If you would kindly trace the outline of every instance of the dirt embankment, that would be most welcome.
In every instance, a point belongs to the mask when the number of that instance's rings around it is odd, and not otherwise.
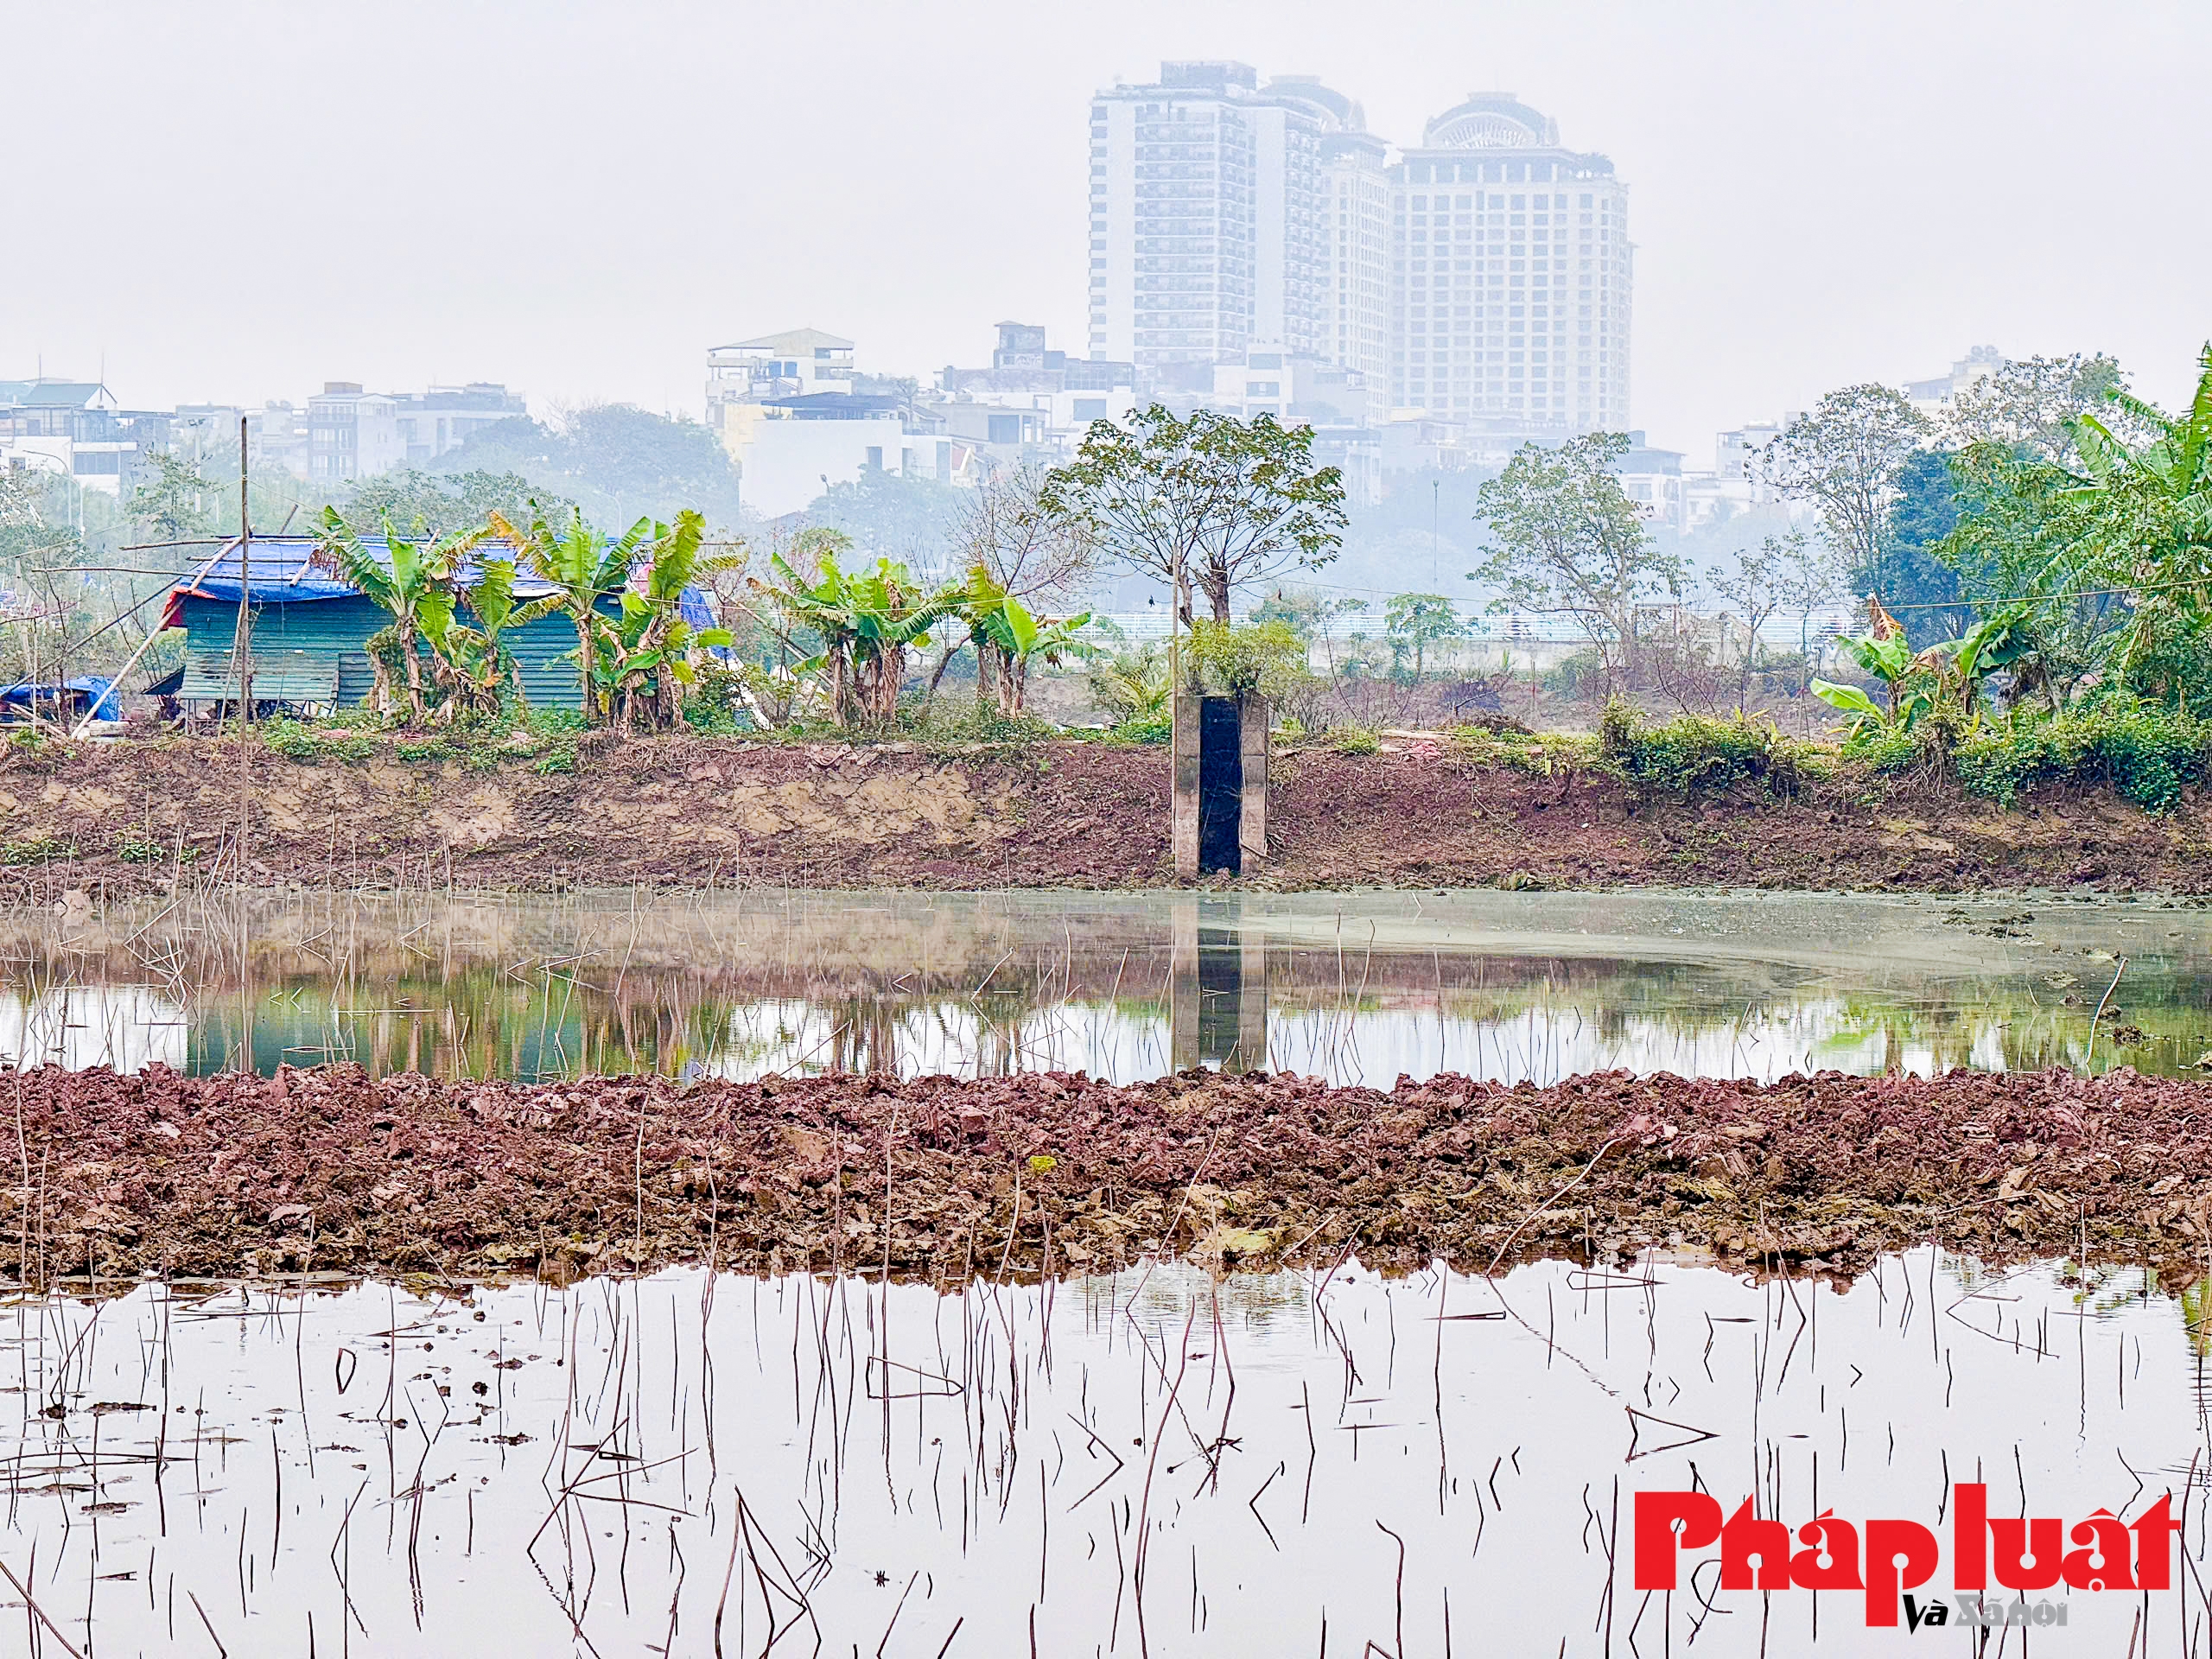
[[[19,1115],[21,1149],[0,1192],[0,1268],[41,1281],[81,1274],[590,1270],[708,1260],[743,1271],[855,1268],[931,1278],[1100,1270],[1162,1249],[1249,1266],[1327,1261],[1354,1250],[1372,1265],[1413,1268],[1440,1256],[1471,1271],[1532,1253],[1700,1244],[1755,1265],[1859,1268],[1875,1252],[1933,1239],[1994,1259],[2035,1255],[2143,1261],[2201,1273],[2212,1217],[2212,1084],[2110,1075],[1955,1073],[1939,1080],[1821,1076],[1770,1085],[1599,1074],[1540,1090],[1444,1077],[1380,1093],[1293,1077],[1234,1078],[1196,1071],[1131,1088],[1057,1073],[981,1082],[849,1077],[741,1085],[611,1077],[543,1086],[366,1075],[348,1065],[257,1078],[48,1069],[0,1075],[0,1109]]]
[[[1166,753],[1071,742],[955,756],[905,748],[596,737],[585,741],[575,774],[542,776],[524,763],[474,772],[456,762],[305,763],[201,740],[11,752],[0,758],[0,897],[51,902],[73,887],[138,892],[235,870],[242,770],[250,773],[247,871],[256,883],[540,888],[620,884],[938,887],[1156,886],[1171,882]],[[1277,887],[1654,884],[1938,889],[2069,886],[2212,892],[2212,806],[2194,798],[2167,818],[2151,818],[2111,794],[2050,795],[2015,810],[1917,788],[1817,784],[1793,800],[1666,801],[1586,772],[1546,777],[1471,762],[1445,746],[1414,745],[1403,752],[1354,757],[1314,749],[1279,757],[1270,800],[1271,861],[1247,881]]]

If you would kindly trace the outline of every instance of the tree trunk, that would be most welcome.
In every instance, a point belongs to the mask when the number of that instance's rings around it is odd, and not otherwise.
[[[408,696],[411,721],[419,721],[424,718],[426,710],[422,694],[421,664],[416,637],[412,629],[409,627],[402,632],[402,649],[406,669]]]
[[[601,712],[594,674],[594,664],[592,632],[588,610],[585,616],[574,618],[579,638],[579,666],[582,683],[582,700],[588,724]]]
[[[928,683],[924,699],[924,707],[925,710],[931,706],[950,662],[961,648],[963,642],[957,642],[944,648]]]
[[[1214,621],[1225,626],[1230,621],[1230,588],[1225,578],[1210,573],[1199,580],[1198,584],[1211,603]]]

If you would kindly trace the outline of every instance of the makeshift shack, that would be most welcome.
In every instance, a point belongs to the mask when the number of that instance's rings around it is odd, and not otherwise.
[[[287,708],[316,715],[360,703],[372,691],[374,677],[365,642],[390,625],[391,615],[358,589],[312,562],[315,537],[256,536],[247,551],[244,579],[251,584],[250,662],[255,709]],[[238,679],[232,661],[242,588],[241,556],[234,541],[196,576],[170,593],[161,626],[185,630],[185,663],[168,694],[188,709],[237,701]],[[582,707],[575,626],[558,613],[504,632],[500,638],[518,664],[525,697],[532,708],[577,710]],[[556,591],[553,586],[519,570],[513,583],[518,606]],[[711,608],[696,590],[687,590],[683,601],[686,620],[701,627],[712,626]],[[463,588],[474,586],[485,556],[498,557],[501,543],[486,542],[459,575]],[[365,551],[388,562],[385,542],[380,538],[362,542]],[[600,607],[610,615],[620,612],[619,596],[607,596]]]

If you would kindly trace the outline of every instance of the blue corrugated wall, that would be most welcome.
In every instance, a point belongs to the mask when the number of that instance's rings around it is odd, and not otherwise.
[[[302,652],[317,658],[337,660],[340,671],[339,699],[341,705],[357,704],[368,697],[374,678],[364,643],[389,623],[389,614],[364,596],[255,607],[252,639],[256,652]],[[517,660],[529,704],[536,709],[577,710],[582,707],[580,680],[575,662],[557,660],[577,647],[574,626],[556,614],[504,633],[503,639]],[[188,652],[228,652],[233,643],[238,607],[186,594],[181,603]]]

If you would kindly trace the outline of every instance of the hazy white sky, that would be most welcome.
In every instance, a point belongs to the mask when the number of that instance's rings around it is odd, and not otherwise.
[[[855,337],[864,367],[912,374],[985,360],[996,320],[1044,321],[1058,346],[1083,349],[1087,96],[1100,84],[1152,79],[1161,57],[1236,56],[1269,73],[1317,73],[1364,103],[1371,129],[1400,142],[1471,90],[1510,89],[1559,119],[1564,143],[1609,154],[1634,191],[1634,423],[1709,466],[1712,434],[1857,379],[1923,378],[1980,341],[2011,353],[2110,350],[2152,396],[2178,398],[2212,322],[2212,216],[2205,212],[2202,82],[2212,15],[2204,4],[1872,3],[1560,4],[1279,0],[438,0],[0,1],[0,108],[9,114],[0,280],[0,375],[105,372],[127,405],[302,396],[333,378],[392,389],[501,379],[541,404],[615,398],[697,415],[708,346],[804,324]]]

